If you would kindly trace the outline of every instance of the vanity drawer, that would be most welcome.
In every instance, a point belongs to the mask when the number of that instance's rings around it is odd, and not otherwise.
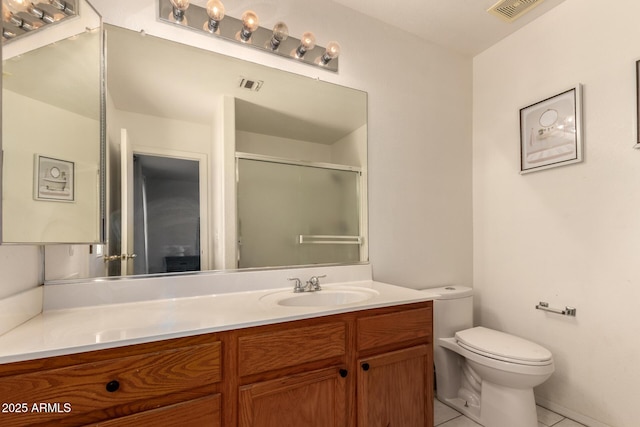
[[[344,322],[333,322],[314,326],[298,327],[285,326],[280,330],[265,332],[240,337],[238,343],[238,354],[239,372],[241,376],[245,376],[290,367],[334,357],[344,356],[346,352],[346,326]]]
[[[8,426],[47,422],[87,414],[85,418],[79,417],[85,422],[95,421],[106,416],[117,417],[155,408],[161,405],[153,399],[211,385],[221,380],[221,342],[217,342],[181,347],[87,363],[0,378],[0,401],[22,405],[22,413],[10,412],[0,413],[0,425]],[[211,389],[198,392],[187,392],[175,399],[195,398],[209,394]]]
[[[176,404],[127,416],[93,424],[86,427],[144,427],[169,426],[192,427],[221,427],[221,397],[219,393],[214,395]]]
[[[357,349],[360,351],[424,338],[425,339],[431,337],[432,325],[432,302],[428,302],[428,307],[412,309],[385,314],[363,317],[357,320]]]

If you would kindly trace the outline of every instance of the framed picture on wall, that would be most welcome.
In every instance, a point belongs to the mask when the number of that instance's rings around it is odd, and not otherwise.
[[[576,163],[582,161],[582,155],[581,84],[573,88],[520,109],[521,174]]]
[[[34,199],[44,201],[55,201],[70,202],[74,201],[74,185],[75,167],[74,162],[57,159],[37,154],[35,155],[34,176]]]

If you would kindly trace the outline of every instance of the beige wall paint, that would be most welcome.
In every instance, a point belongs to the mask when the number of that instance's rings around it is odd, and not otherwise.
[[[615,8],[596,0],[567,0],[556,9],[474,58],[473,109],[474,280],[477,322],[537,341],[553,352],[557,370],[550,380],[535,391],[542,402],[554,409],[585,415],[584,423],[622,427],[637,425],[636,390],[640,374],[635,362],[640,356],[640,324],[637,319],[637,302],[640,298],[640,265],[636,259],[640,239],[637,212],[640,202],[640,151],[632,149],[636,139],[636,115],[635,62],[640,56],[638,45],[640,4],[631,0],[618,1]],[[578,84],[583,84],[585,162],[525,175],[519,175],[519,109]],[[576,306],[576,319],[543,313],[533,308],[541,300],[558,307]]]

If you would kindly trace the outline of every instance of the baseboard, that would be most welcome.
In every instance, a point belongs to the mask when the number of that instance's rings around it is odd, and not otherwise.
[[[577,422],[583,424],[588,427],[613,427],[584,415],[578,413],[541,397],[535,396],[536,403],[540,406],[547,409],[552,411]]]
[[[41,313],[43,308],[43,286],[39,286],[34,288],[6,298],[0,299],[0,335],[5,333]]]

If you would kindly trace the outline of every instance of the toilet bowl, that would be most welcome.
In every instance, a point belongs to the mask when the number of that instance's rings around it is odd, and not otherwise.
[[[554,371],[553,356],[547,349],[535,343],[509,334],[483,327],[473,327],[472,314],[472,288],[457,286],[428,289],[439,296],[434,299],[434,361],[436,373],[436,393],[439,400],[453,407],[485,427],[538,427],[533,388],[547,380]]]

